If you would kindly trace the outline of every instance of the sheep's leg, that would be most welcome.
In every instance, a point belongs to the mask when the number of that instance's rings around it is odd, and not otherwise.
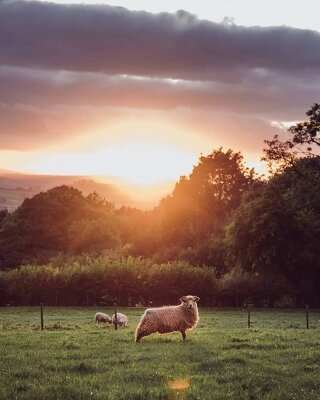
[[[184,331],[180,331],[181,334],[184,341],[186,338],[186,332]]]

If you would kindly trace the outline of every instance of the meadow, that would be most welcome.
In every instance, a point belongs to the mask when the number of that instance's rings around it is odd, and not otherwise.
[[[178,333],[163,335],[152,335],[143,339],[140,344],[134,344],[134,331],[144,309],[122,308],[117,310],[128,315],[130,326],[116,330],[103,324],[95,326],[93,319],[95,312],[100,311],[112,314],[112,309],[85,307],[44,307],[45,330],[40,330],[40,317],[39,308],[31,307],[0,307],[0,400],[19,399],[38,400],[57,399],[116,399],[120,400],[157,399],[282,399],[320,399],[320,311],[310,310],[310,330],[305,329],[305,316],[303,311],[291,310],[251,310],[252,327],[247,329],[247,311],[237,310],[200,309],[200,321],[198,327],[189,333],[184,343]]]

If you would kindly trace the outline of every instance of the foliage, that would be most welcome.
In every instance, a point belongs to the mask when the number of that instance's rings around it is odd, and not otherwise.
[[[151,216],[152,226],[152,233],[147,231],[143,243],[151,243],[150,248],[157,260],[167,261],[171,259],[186,259],[192,263],[203,264],[214,262],[222,262],[213,266],[223,270],[224,266],[221,257],[206,253],[203,247],[213,248],[218,242],[222,243],[221,236],[225,222],[232,210],[238,206],[242,195],[254,181],[255,177],[254,171],[244,167],[242,155],[231,150],[224,152],[221,148],[206,156],[201,156],[198,163],[188,177],[182,176],[171,194],[162,200]]]
[[[306,114],[309,118],[309,121],[302,122],[297,124],[289,129],[290,132],[293,136],[292,140],[294,144],[306,144],[310,146],[314,144],[317,146],[320,146],[320,104],[314,103],[310,110],[307,111]],[[308,147],[306,151],[310,152],[312,151],[312,147]]]
[[[293,138],[285,143],[276,139],[267,142],[266,159],[272,163],[280,161],[278,173],[265,180],[260,180],[253,171],[246,168],[241,153],[219,149],[199,158],[190,175],[181,177],[171,194],[165,198],[152,210],[144,211],[128,207],[115,208],[112,204],[95,193],[85,196],[76,188],[60,186],[25,200],[15,212],[0,211],[0,270],[13,270],[0,273],[0,303],[37,304],[42,301],[52,304],[93,304],[118,302],[124,305],[171,302],[183,292],[201,292],[202,301],[208,305],[216,304],[238,306],[249,301],[257,305],[267,304],[271,306],[281,303],[283,298],[291,298],[294,305],[320,305],[320,249],[318,240],[320,231],[320,158],[311,148],[319,146],[319,120],[320,106],[316,103],[307,114],[310,120],[289,128]],[[307,147],[304,157],[297,153],[297,146]],[[22,264],[25,268],[15,269]]]
[[[8,303],[24,305],[34,305],[42,302],[48,305],[91,305],[103,303],[111,305],[115,302],[121,305],[150,304],[161,304],[175,301],[185,293],[201,293],[203,304],[210,304],[212,294],[217,287],[217,283],[214,271],[208,268],[196,268],[185,262],[175,262],[163,264],[156,264],[149,260],[131,257],[119,259],[115,259],[104,257],[94,258],[88,257],[57,266],[51,265],[34,266],[30,265],[0,273],[0,287],[4,286],[7,290],[0,297],[0,306]]]
[[[310,158],[319,155],[320,137],[320,104],[315,103],[305,114],[309,117],[308,121],[301,122],[290,127],[288,131],[291,136],[288,140],[284,141],[280,140],[278,135],[275,135],[273,139],[263,141],[269,146],[263,150],[265,154],[262,160],[267,162],[271,174],[278,172],[283,172],[284,169],[291,166],[292,168],[296,163],[297,159],[301,157],[306,157]]]
[[[21,206],[14,212],[5,216],[0,225],[0,268],[10,268],[30,261],[45,262],[52,256],[60,251],[69,252],[96,251],[115,246],[118,242],[118,235],[117,228],[114,222],[114,206],[94,193],[86,197],[78,190],[72,187],[60,186],[46,192],[42,192],[29,199],[25,199]]]
[[[320,273],[320,251],[318,238],[320,233],[320,156],[296,161],[295,166],[286,169],[283,174],[275,176],[266,184],[253,189],[244,196],[241,205],[235,212],[230,222],[226,228],[226,243],[228,251],[230,265],[236,264],[244,270],[266,274],[275,274],[282,279],[286,279],[294,288],[296,296],[301,303],[310,300],[314,300],[317,296]],[[297,173],[296,170],[303,171],[303,176]]]

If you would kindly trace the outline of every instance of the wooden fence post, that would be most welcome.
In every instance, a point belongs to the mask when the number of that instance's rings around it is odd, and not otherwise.
[[[309,329],[309,306],[307,303],[306,308],[306,328]]]
[[[115,330],[117,330],[118,321],[117,320],[117,314],[116,303],[114,303],[114,311],[115,317],[114,322]]]
[[[248,313],[247,325],[248,329],[250,328],[251,324],[251,319],[250,321],[251,315],[250,310],[251,306],[252,305],[248,303],[247,305]]]
[[[41,303],[40,306],[41,322],[41,330],[45,329],[44,328],[44,324],[43,313],[43,303]]]

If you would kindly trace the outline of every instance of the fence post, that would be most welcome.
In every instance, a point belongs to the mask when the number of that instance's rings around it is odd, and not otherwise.
[[[247,325],[248,329],[250,328],[251,324],[251,319],[250,321],[251,316],[250,312],[251,304],[248,303],[247,305],[248,313]]]
[[[306,308],[306,328],[309,329],[309,306],[307,303]]]
[[[44,324],[43,313],[43,303],[40,303],[40,307],[41,323],[41,330],[45,329],[44,328]]]
[[[114,322],[115,330],[117,330],[117,324],[118,326],[117,318],[117,314],[116,303],[114,303],[114,311],[115,317]]]

